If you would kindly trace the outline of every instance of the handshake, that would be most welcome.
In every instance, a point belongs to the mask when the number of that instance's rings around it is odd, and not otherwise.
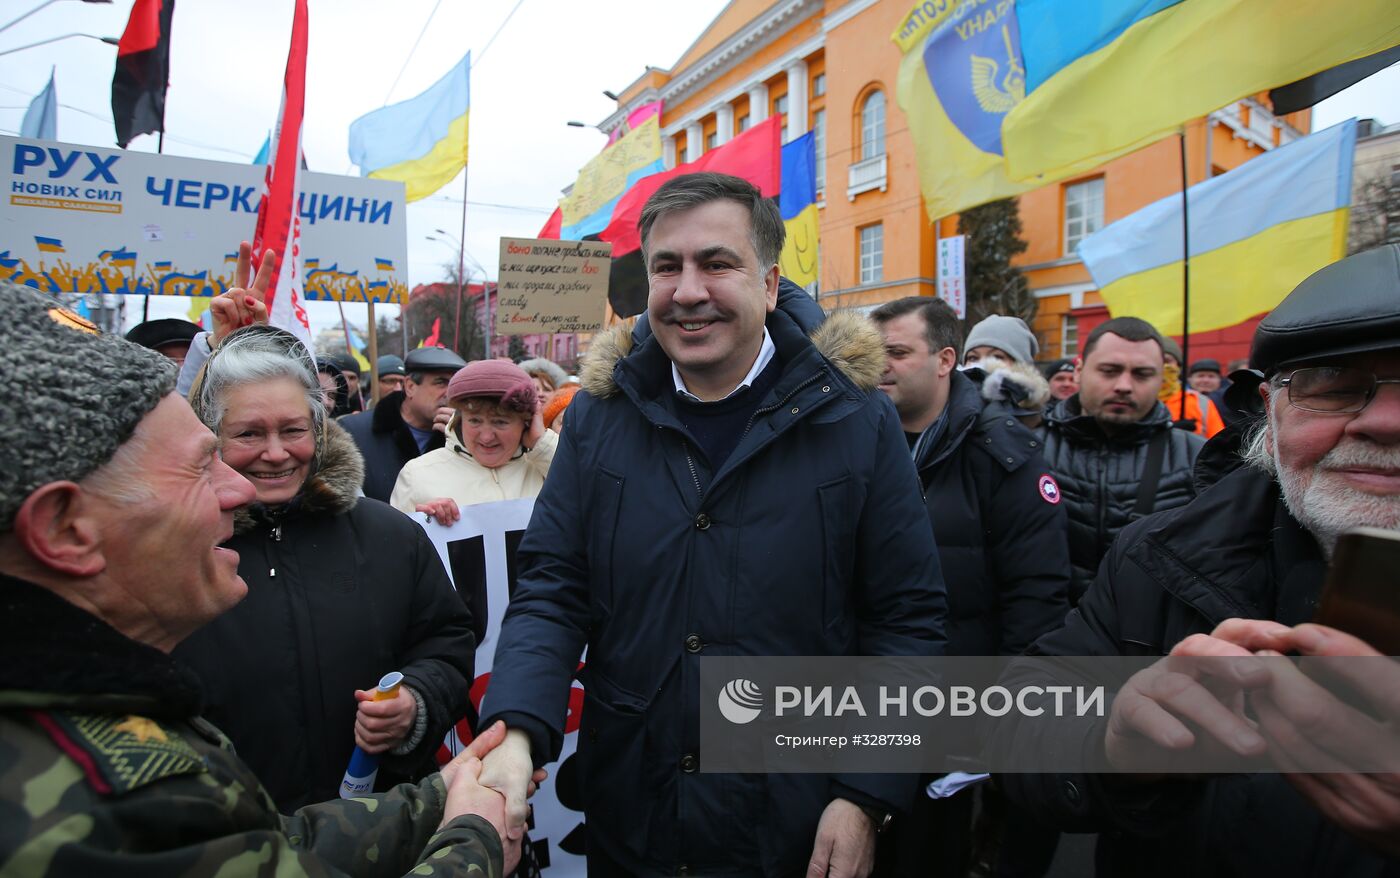
[[[470,745],[440,770],[447,793],[440,829],[457,817],[477,815],[491,823],[501,840],[504,853],[503,875],[511,874],[519,863],[526,810],[525,799],[532,795],[547,775],[543,769],[531,771],[528,743],[518,731],[508,739],[505,723],[498,721],[475,737]],[[513,757],[516,764],[520,763],[522,745],[526,783],[518,788],[496,779],[495,774],[515,774],[504,770],[506,759]],[[500,751],[491,760],[495,772],[485,769],[484,760],[499,747]]]
[[[1328,819],[1392,855],[1400,855],[1400,665],[1357,638],[1338,630],[1313,624],[1290,627],[1267,621],[1232,619],[1221,623],[1211,634],[1192,635],[1175,646],[1169,656],[1133,676],[1113,701],[1104,741],[1104,755],[1113,770],[1136,774],[1138,781],[1158,780],[1176,764],[1199,764],[1217,754],[1254,762],[1258,769],[1278,771]],[[1285,659],[1285,655],[1300,655],[1298,663]]]

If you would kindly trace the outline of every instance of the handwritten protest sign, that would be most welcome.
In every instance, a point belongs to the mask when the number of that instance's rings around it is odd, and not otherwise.
[[[602,330],[611,264],[611,243],[538,239],[502,238],[500,244],[499,287],[497,331],[503,335],[585,332]]]

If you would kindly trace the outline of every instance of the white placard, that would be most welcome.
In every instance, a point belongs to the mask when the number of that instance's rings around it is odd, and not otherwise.
[[[230,287],[240,240],[252,240],[264,181],[264,166],[227,163],[15,137],[0,137],[0,278],[58,293],[213,296]],[[405,201],[403,183],[307,172],[302,174],[301,213],[304,295],[310,300],[406,302],[408,286]]]
[[[423,527],[434,544],[455,586],[459,578],[480,576],[484,570],[487,608],[485,632],[477,646],[472,697],[478,708],[493,666],[494,653],[512,588],[510,554],[528,524],[533,511],[534,498],[461,506],[461,517],[453,526],[440,526],[421,513],[411,516]],[[558,783],[561,767],[574,756],[578,735],[578,716],[582,706],[582,684],[575,682],[571,693],[566,731],[559,760],[546,766],[550,775],[531,800],[534,810],[534,827],[528,831],[533,844],[547,844],[549,866],[543,871],[550,876],[583,876],[586,872],[586,858],[566,851],[565,846],[577,849],[583,833],[583,812],[566,807],[560,800]],[[455,754],[461,747],[454,731],[449,733],[447,747]],[[577,768],[571,765],[567,773],[577,778]]]
[[[954,310],[960,319],[965,319],[967,311],[967,298],[964,257],[965,253],[965,235],[958,235],[940,239],[938,243],[937,258],[938,296],[947,302]]]

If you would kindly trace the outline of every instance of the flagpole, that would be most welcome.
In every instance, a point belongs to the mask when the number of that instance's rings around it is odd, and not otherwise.
[[[1190,277],[1190,253],[1188,195],[1189,183],[1187,173],[1187,157],[1185,127],[1179,131],[1180,161],[1182,186],[1183,290],[1182,362],[1180,366],[1181,396],[1179,404],[1179,419],[1185,420],[1189,358]]]
[[[469,175],[467,166],[464,161],[463,170],[463,200],[459,241],[458,286],[456,308],[456,319],[454,325],[454,348],[461,354],[460,342],[461,314],[463,294],[466,283],[464,268],[465,239],[468,187]],[[490,303],[488,298],[486,302],[488,325]],[[485,358],[490,359],[489,340],[488,347],[485,353]],[[485,277],[483,277],[483,288],[485,289]]]

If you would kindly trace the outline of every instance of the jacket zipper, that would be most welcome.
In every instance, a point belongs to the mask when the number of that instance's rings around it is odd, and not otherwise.
[[[271,527],[271,537],[274,542],[282,542],[282,526],[280,522]],[[274,578],[277,576],[275,567],[269,567],[269,578]]]
[[[741,435],[740,443],[746,437],[758,416],[775,411],[782,407],[795,395],[807,386],[814,383],[821,377],[821,373],[816,373],[798,384],[779,401],[769,406],[756,409],[751,415],[747,422]],[[698,496],[703,504],[704,494],[699,481],[696,466],[691,451],[689,441],[682,437],[688,467]]]

